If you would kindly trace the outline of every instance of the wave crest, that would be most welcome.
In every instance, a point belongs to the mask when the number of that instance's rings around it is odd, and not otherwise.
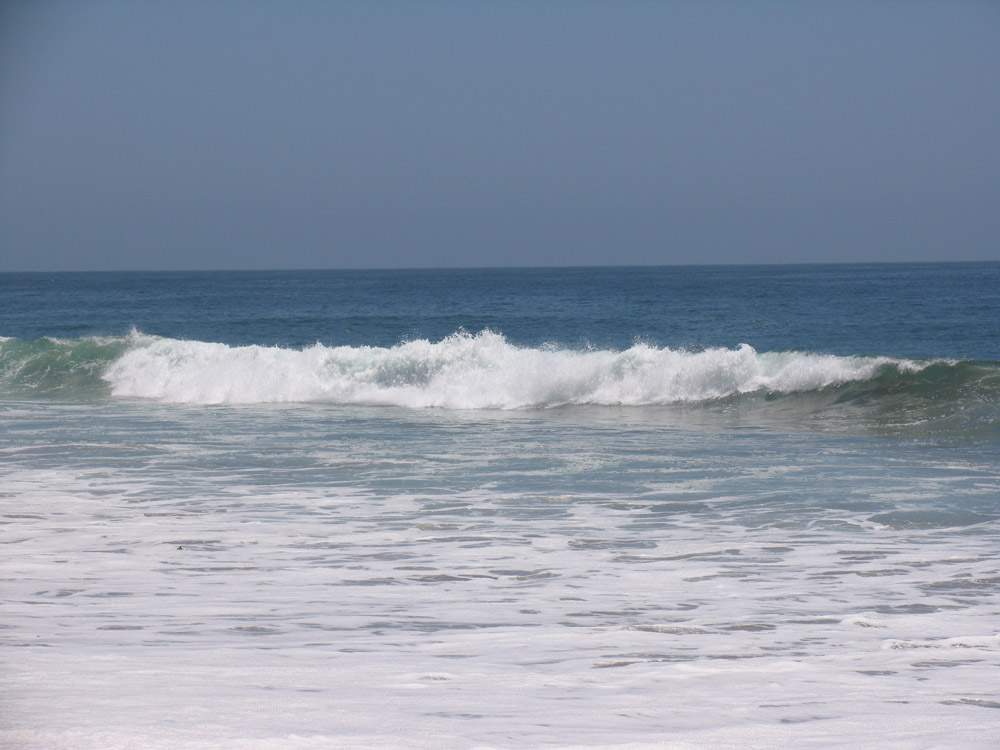
[[[625,350],[570,350],[553,347],[524,347],[511,344],[500,334],[485,330],[477,334],[457,333],[437,342],[415,340],[390,347],[312,346],[301,350],[263,346],[240,346],[133,335],[128,349],[102,372],[114,396],[202,404],[292,402],[322,402],[462,409],[509,409],[583,404],[604,405],[652,405],[703,401],[756,391],[790,393],[815,390],[873,378],[886,366],[898,372],[916,372],[926,365],[882,357],[849,357],[793,352],[758,352],[746,343],[734,349],[714,348],[696,352],[637,344]]]

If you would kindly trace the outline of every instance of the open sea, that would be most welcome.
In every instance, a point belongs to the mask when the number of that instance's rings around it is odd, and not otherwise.
[[[0,274],[0,747],[16,750],[297,750],[327,748],[1000,748],[1000,263],[956,264],[285,272]]]

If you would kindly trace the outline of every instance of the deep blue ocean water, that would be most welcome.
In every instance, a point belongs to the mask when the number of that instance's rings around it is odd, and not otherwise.
[[[624,348],[639,340],[670,347],[732,347],[745,342],[760,350],[795,350],[848,354],[1000,360],[1000,263],[962,263],[954,264],[899,264],[368,271],[291,271],[257,272],[0,274],[0,335],[21,338],[125,335],[133,325],[147,334],[225,343],[300,346],[311,344],[391,346],[409,338],[438,340],[460,329],[501,331],[512,343],[535,346],[543,344]]]
[[[615,747],[996,747],[1000,700],[1000,264],[955,264],[219,273],[0,274],[0,746],[22,748]]]

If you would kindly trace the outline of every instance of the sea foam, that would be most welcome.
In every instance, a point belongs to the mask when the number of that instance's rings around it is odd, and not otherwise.
[[[484,331],[477,334],[457,333],[436,342],[415,340],[388,347],[315,345],[302,349],[259,346],[243,346],[132,335],[130,348],[106,368],[103,375],[115,396],[153,399],[167,402],[216,404],[229,403],[312,402],[462,409],[509,409],[583,404],[604,405],[649,405],[703,401],[756,391],[788,393],[815,390],[874,377],[886,366],[905,372],[921,369],[920,363],[883,357],[840,356],[794,352],[757,352],[751,345],[690,351],[638,343],[625,350],[581,350],[513,345],[499,333]]]

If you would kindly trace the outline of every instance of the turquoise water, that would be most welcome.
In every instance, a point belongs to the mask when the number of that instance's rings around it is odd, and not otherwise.
[[[996,747],[1000,700],[1000,264],[367,272],[0,275],[0,447],[0,510],[3,516],[0,745],[25,748],[330,747],[747,746]]]

